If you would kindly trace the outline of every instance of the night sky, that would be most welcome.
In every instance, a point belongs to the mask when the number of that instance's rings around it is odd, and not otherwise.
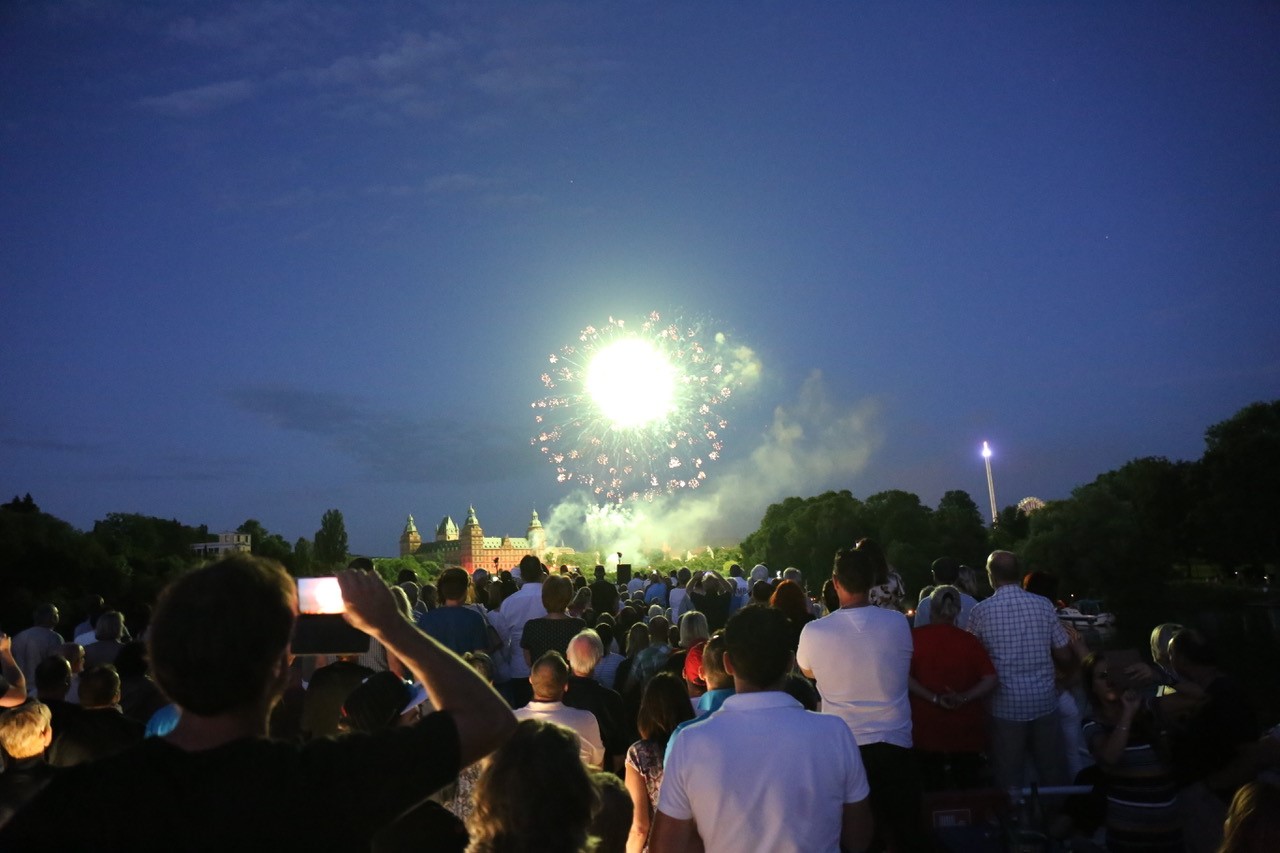
[[[391,555],[408,512],[426,533],[447,513],[460,523],[473,503],[488,535],[522,535],[532,509],[574,545],[591,493],[561,484],[530,440],[548,358],[588,326],[655,312],[722,332],[757,358],[760,378],[734,397],[723,454],[700,489],[645,504],[629,541],[690,547],[739,541],[779,499],[845,487],[861,498],[888,488],[909,489],[933,506],[947,489],[965,489],[987,511],[981,441],[991,441],[998,502],[1057,497],[1136,456],[1199,457],[1205,428],[1280,390],[1280,7],[1264,3],[549,3],[7,2],[0,14],[0,498],[30,492],[43,509],[85,529],[108,512],[139,512],[229,531],[251,516],[290,540],[313,535],[326,508],[342,509],[354,552]]]

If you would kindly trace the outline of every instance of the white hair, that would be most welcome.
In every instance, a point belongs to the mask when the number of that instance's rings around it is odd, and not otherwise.
[[[602,640],[594,629],[585,629],[573,637],[569,642],[567,648],[567,658],[573,673],[581,675],[589,675],[595,668],[603,656],[604,650]]]

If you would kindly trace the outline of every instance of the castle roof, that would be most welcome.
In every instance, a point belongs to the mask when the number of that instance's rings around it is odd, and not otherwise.
[[[450,516],[446,515],[439,524],[436,530],[436,535],[440,536],[449,535],[456,535],[458,531],[456,523],[452,520]]]

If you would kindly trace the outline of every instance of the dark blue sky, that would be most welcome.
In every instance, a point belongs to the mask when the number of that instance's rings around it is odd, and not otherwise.
[[[999,502],[1057,497],[1136,456],[1198,457],[1205,427],[1280,389],[1280,10],[1263,3],[992,4],[554,3],[89,2],[7,4],[0,17],[0,333],[5,343],[0,430],[0,495],[31,492],[44,509],[85,528],[109,511],[141,512],[229,530],[251,516],[290,539],[312,535],[327,507],[343,509],[354,551],[390,555],[408,512],[425,527],[474,503],[487,533],[521,535],[534,507],[572,542],[587,499],[560,484],[528,440],[547,356],[608,316],[698,318],[755,352],[762,378],[737,398],[721,459],[702,490],[645,506],[644,541],[731,542],[754,529],[769,502],[840,487],[862,497],[885,488],[908,488],[929,504],[958,487],[986,506],[980,442],[991,441]]]

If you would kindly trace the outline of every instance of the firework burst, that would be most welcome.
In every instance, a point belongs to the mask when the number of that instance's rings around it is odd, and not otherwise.
[[[657,494],[699,488],[707,478],[707,468],[721,456],[728,404],[734,392],[759,375],[759,364],[750,348],[730,345],[724,333],[709,334],[700,324],[685,325],[663,321],[656,311],[635,326],[610,317],[603,327],[588,326],[569,344],[550,356],[550,369],[540,376],[547,395],[532,403],[537,431],[530,442],[555,466],[558,482],[587,485],[599,499],[617,502],[654,498]]]

